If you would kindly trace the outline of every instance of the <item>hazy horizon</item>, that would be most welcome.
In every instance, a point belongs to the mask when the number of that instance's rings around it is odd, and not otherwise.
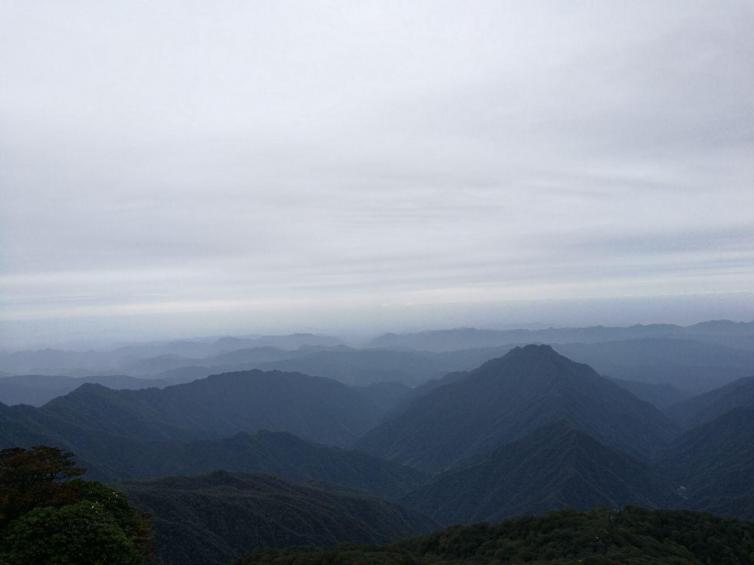
[[[686,325],[710,319],[754,320],[754,65],[754,4],[741,0],[613,3],[571,2],[310,2],[120,3],[85,0],[61,3],[0,2],[0,341],[3,347],[135,341],[188,336],[309,331],[351,336],[459,326],[502,327],[617,325],[666,322]]]

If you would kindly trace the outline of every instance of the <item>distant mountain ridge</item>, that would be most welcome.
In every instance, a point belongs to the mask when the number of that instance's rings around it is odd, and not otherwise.
[[[378,422],[390,403],[383,391],[374,391],[378,398],[372,401],[370,389],[349,387],[334,380],[291,373],[250,371],[219,375],[185,384],[156,389],[114,391],[100,385],[86,384],[66,396],[60,397],[39,408],[0,405],[0,447],[43,445],[53,445],[73,451],[92,468],[103,467],[103,461],[117,461],[117,451],[127,452],[146,442],[187,441],[219,439],[240,433],[267,430],[287,432],[318,443],[347,446]]]
[[[554,351],[551,347],[531,345],[514,349],[502,358],[491,360],[454,382],[440,386],[413,400],[402,410],[366,434],[356,445],[365,451],[428,471],[448,469],[461,460],[494,449],[500,445],[522,437],[540,427],[562,419],[570,420],[608,445],[645,458],[670,440],[676,432],[675,426],[654,407],[598,374],[586,365],[576,363]]]
[[[754,408],[754,376],[739,379],[717,389],[696,396],[671,406],[666,411],[668,415],[683,427],[690,428],[704,424],[713,420],[736,408]]]
[[[461,349],[494,347],[508,344],[537,343],[548,343],[552,344],[572,342],[586,343],[628,340],[642,338],[662,338],[697,339],[708,342],[726,344],[754,351],[754,322],[734,322],[726,320],[717,320],[698,323],[690,326],[681,326],[670,324],[655,324],[620,327],[601,326],[552,328],[532,330],[526,329],[499,330],[470,328],[444,329],[402,334],[390,333],[379,336],[368,342],[371,347],[412,349],[430,351],[448,351]]]

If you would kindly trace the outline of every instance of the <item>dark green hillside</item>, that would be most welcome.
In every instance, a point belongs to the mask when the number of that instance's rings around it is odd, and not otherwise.
[[[44,565],[48,564],[71,565],[143,565],[150,555],[151,530],[149,520],[131,507],[123,494],[97,482],[79,480],[85,471],[74,463],[72,454],[53,448],[40,446],[29,450],[18,448],[0,450],[0,565]]]
[[[717,518],[706,514],[678,511],[660,511],[637,508],[628,508],[622,511],[596,510],[588,512],[562,511],[543,517],[510,520],[498,525],[459,526],[428,536],[384,547],[345,547],[334,550],[293,550],[261,551],[242,560],[240,565],[515,565],[526,563],[549,565],[749,565],[754,563],[754,524]]]
[[[112,481],[122,480],[149,479],[172,475],[194,475],[220,470],[245,473],[267,473],[289,480],[311,483],[325,483],[389,498],[397,498],[416,488],[427,480],[423,474],[411,468],[377,458],[361,452],[312,443],[284,432],[259,431],[253,434],[240,433],[229,438],[183,442],[141,442],[115,441],[111,449],[99,452],[92,477]]]
[[[674,495],[670,486],[652,475],[648,468],[624,454],[604,446],[589,436],[563,421],[541,429],[516,442],[503,446],[473,464],[441,474],[430,483],[404,498],[403,503],[447,525],[480,522],[495,522],[513,516],[536,514],[567,508],[583,510],[599,507],[619,508],[629,504],[651,507],[677,507],[681,501]]]
[[[676,433],[674,425],[652,405],[642,401],[585,365],[576,363],[558,354],[551,347],[531,345],[513,350],[502,358],[489,361],[459,380],[434,389],[416,398],[403,409],[368,433],[357,445],[360,449],[425,470],[434,471],[446,469],[463,459],[489,451],[504,443],[520,438],[546,424],[566,419],[606,444],[646,458]]]
[[[342,543],[383,543],[435,529],[437,525],[430,519],[379,499],[300,485],[266,475],[234,475],[222,472],[199,477],[176,477],[141,483],[127,483],[123,486],[133,506],[151,514],[155,532],[157,556],[167,564],[186,565],[201,565],[226,564],[257,547],[332,546]]]
[[[683,490],[688,506],[692,508],[750,520],[754,520],[754,409],[737,408],[710,422],[689,431],[679,438],[665,454],[658,466],[658,472],[672,478]]]

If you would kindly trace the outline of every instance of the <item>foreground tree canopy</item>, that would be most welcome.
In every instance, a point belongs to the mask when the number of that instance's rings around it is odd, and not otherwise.
[[[85,471],[74,463],[72,454],[51,447],[35,447],[31,449],[13,448],[0,451],[0,565],[136,565],[146,562],[150,545],[150,528],[146,517],[131,508],[122,494],[98,482],[80,480]]]
[[[495,525],[456,526],[435,534],[387,546],[348,546],[327,550],[272,550],[260,551],[241,561],[240,565],[457,565],[465,564],[490,565],[529,563],[556,565],[684,565],[699,564],[736,565],[754,562],[754,524],[718,518],[706,514],[684,511],[660,511],[629,507],[624,510],[595,510],[587,512],[561,511],[546,516],[515,519]]]

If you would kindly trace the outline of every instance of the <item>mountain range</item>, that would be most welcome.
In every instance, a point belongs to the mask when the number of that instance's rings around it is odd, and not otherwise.
[[[671,386],[609,378],[543,344],[513,348],[471,370],[454,371],[413,388],[388,382],[353,387],[333,379],[288,372],[255,370],[219,374],[176,385],[136,390],[115,390],[90,382],[39,407],[0,405],[0,447],[52,445],[73,451],[92,477],[126,489],[136,505],[154,515],[160,556],[168,564],[236,558],[256,547],[284,547],[291,544],[378,543],[449,524],[500,520],[561,509],[622,508],[633,505],[651,508],[703,510],[730,517],[754,519],[754,387],[749,377],[690,398]],[[464,350],[465,362],[493,350]],[[423,563],[424,553],[413,553],[414,562]],[[55,378],[40,376],[40,387]],[[681,562],[689,555],[678,549]]]

